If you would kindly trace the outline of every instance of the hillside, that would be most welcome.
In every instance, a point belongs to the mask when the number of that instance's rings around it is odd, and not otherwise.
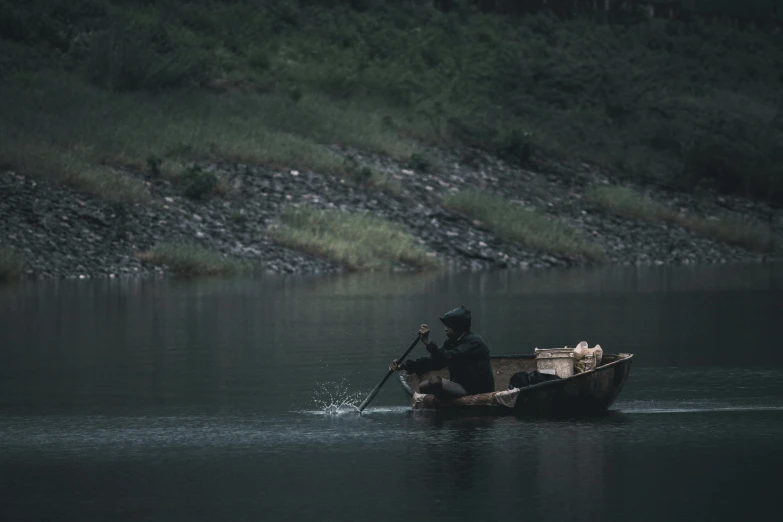
[[[565,265],[606,262],[701,262],[757,259],[775,252],[783,197],[783,40],[779,32],[700,21],[683,22],[633,17],[611,23],[596,13],[562,20],[546,13],[512,17],[465,8],[443,12],[426,5],[355,1],[353,9],[336,2],[175,2],[52,0],[28,4],[0,1],[0,150],[4,227],[0,241],[2,264],[41,275],[67,275],[150,271],[170,243],[198,258],[182,244],[195,243],[215,255],[212,271],[221,271],[219,260],[263,265],[269,271],[329,270],[341,266],[358,269],[429,266],[431,260],[463,267]],[[324,248],[323,229],[348,230],[353,227],[409,237],[421,251],[411,258],[401,251],[379,253],[381,261]],[[382,223],[324,221],[314,224],[286,207],[300,203],[312,208],[315,187],[336,189],[325,206],[371,213],[387,220]],[[113,236],[96,224],[93,255],[84,253],[84,237],[59,231],[52,216],[65,213],[70,221],[79,206],[106,223]],[[217,240],[191,223],[201,210],[215,213],[215,220],[248,228],[249,239]],[[47,240],[78,243],[61,249],[63,260],[47,266]],[[257,212],[264,185],[279,188],[282,201]],[[462,223],[441,238],[428,211]],[[637,233],[617,231],[629,224],[650,231],[653,247],[644,247]],[[160,212],[173,208],[180,213],[162,219]],[[459,239],[477,246],[454,249]],[[295,188],[303,178],[314,186]],[[359,234],[350,243],[368,242]]]

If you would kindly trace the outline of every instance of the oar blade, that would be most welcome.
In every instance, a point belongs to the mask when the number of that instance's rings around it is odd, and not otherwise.
[[[381,381],[376,386],[358,408],[360,414],[374,398],[380,390],[386,381],[394,372],[394,371],[390,369]],[[420,338],[418,335],[415,340],[401,357],[396,362],[401,363],[413,349]]]

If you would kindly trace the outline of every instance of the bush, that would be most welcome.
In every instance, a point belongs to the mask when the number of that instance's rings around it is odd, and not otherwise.
[[[161,25],[148,27],[131,24],[118,23],[114,27],[97,32],[87,39],[83,69],[87,77],[92,83],[112,91],[131,91],[143,89],[159,89],[197,85],[206,79],[206,59],[202,51],[196,47],[185,47],[174,45],[165,26]]]
[[[358,184],[368,184],[375,174],[371,167],[361,165],[355,156],[348,154],[343,160],[343,165],[346,172],[352,181]]]
[[[160,177],[161,173],[161,167],[163,162],[162,158],[154,155],[151,155],[147,157],[146,163],[149,174],[154,177]]]
[[[529,165],[532,155],[532,133],[516,128],[501,134],[495,145],[495,152],[502,158],[511,163],[521,166],[525,166]]]
[[[408,164],[410,168],[416,171],[425,172],[430,172],[433,170],[434,164],[428,156],[421,152],[415,152],[411,154]]]
[[[779,147],[762,139],[749,143],[745,143],[735,140],[708,135],[699,139],[687,150],[685,165],[685,179],[690,183],[706,182],[721,192],[729,194],[735,193],[766,200],[771,204],[778,206],[783,205],[783,170],[781,164],[783,157]]]
[[[461,8],[444,13],[431,8],[432,2],[345,1],[209,2],[62,0],[15,2],[0,0],[0,86],[21,73],[38,72],[54,66],[60,70],[78,69],[94,84],[113,91],[157,90],[208,84],[265,90],[285,103],[264,104],[262,112],[251,96],[240,99],[236,92],[213,101],[199,100],[165,116],[173,122],[179,112],[221,124],[220,156],[246,156],[274,158],[274,165],[288,165],[310,154],[320,164],[344,172],[321,145],[340,144],[409,159],[411,138],[444,146],[467,145],[496,153],[512,163],[526,165],[539,151],[619,167],[630,177],[651,177],[691,187],[702,179],[722,188],[765,198],[771,190],[783,204],[780,166],[783,161],[774,151],[783,138],[781,115],[774,121],[783,88],[781,34],[758,30],[743,31],[714,23],[683,23],[660,20],[614,24],[582,17],[560,19],[545,15],[513,17],[473,12],[474,2],[436,2]],[[536,8],[508,1],[495,2],[495,14]],[[129,127],[122,139],[145,135],[142,129]],[[162,98],[140,96],[134,101],[151,106]],[[182,134],[206,141],[207,130]],[[229,114],[223,109],[244,103],[248,106]],[[294,143],[293,134],[315,143]],[[86,147],[103,146],[90,137]],[[139,164],[151,148],[140,151]]]
[[[401,189],[399,183],[376,171],[371,167],[366,165],[362,166],[354,155],[346,155],[343,160],[343,167],[349,178],[355,183],[364,187],[376,188],[389,193],[398,194]]]
[[[352,178],[358,183],[363,184],[369,183],[373,177],[374,173],[372,169],[368,166],[364,166],[353,172]]]
[[[257,70],[262,71],[266,71],[271,68],[272,63],[268,52],[262,49],[254,48],[248,53],[248,62],[250,66]]]
[[[198,200],[204,199],[214,192],[218,183],[218,179],[213,173],[203,170],[200,166],[194,165],[185,170],[181,175],[181,180],[184,185],[184,194],[189,198]]]

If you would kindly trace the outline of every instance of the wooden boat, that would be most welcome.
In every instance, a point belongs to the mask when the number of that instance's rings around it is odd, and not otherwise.
[[[601,363],[597,368],[562,379],[549,381],[522,388],[507,389],[511,376],[517,372],[537,370],[535,355],[511,355],[491,356],[491,364],[494,372],[496,391],[449,400],[440,400],[432,395],[419,393],[419,383],[433,375],[448,378],[448,369],[422,374],[408,374],[404,371],[399,374],[400,383],[410,397],[413,409],[437,409],[462,410],[473,413],[485,412],[498,415],[509,414],[524,416],[586,416],[599,414],[607,410],[621,392],[630,371],[633,354],[621,353],[617,354],[604,354]]]

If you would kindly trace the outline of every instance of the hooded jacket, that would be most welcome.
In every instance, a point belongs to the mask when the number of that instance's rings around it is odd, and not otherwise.
[[[457,338],[447,340],[440,349],[434,341],[425,346],[430,355],[419,359],[406,361],[403,366],[407,372],[420,373],[438,370],[448,366],[450,374],[450,379],[464,387],[468,394],[475,394],[495,391],[494,380],[489,358],[489,349],[479,335],[470,331],[471,321],[470,311],[461,306],[451,311],[440,318],[441,322],[457,333]]]

